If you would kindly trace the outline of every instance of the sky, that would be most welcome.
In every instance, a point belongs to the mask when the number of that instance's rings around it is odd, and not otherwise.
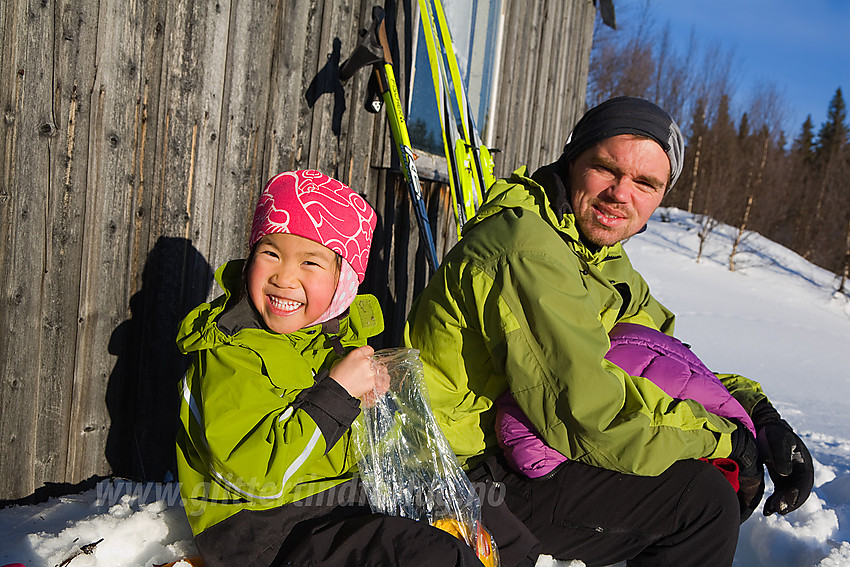
[[[786,96],[790,114],[784,128],[792,137],[798,134],[807,115],[811,115],[816,132],[825,120],[829,103],[840,86],[846,103],[850,94],[850,0],[650,0],[650,12],[661,27],[669,21],[673,39],[682,50],[693,30],[701,45],[716,41],[725,49],[732,49],[741,58],[737,70],[744,97],[754,85],[766,81],[773,82]],[[643,0],[614,0],[620,26],[628,25],[626,18],[633,5],[643,5]]]
[[[677,314],[676,332],[712,370],[737,372],[758,381],[779,411],[801,436],[815,459],[815,489],[803,507],[785,516],[764,517],[758,510],[742,527],[733,567],[837,567],[850,565],[850,421],[847,416],[850,405],[850,297],[835,294],[836,275],[811,264],[789,250],[755,234],[747,238],[735,260],[739,269],[732,273],[727,267],[733,229],[721,224],[709,237],[701,263],[695,261],[698,244],[696,224],[691,216],[675,209],[659,209],[649,222],[648,230],[624,244],[630,257],[659,300]],[[196,554],[176,485],[139,485],[118,480],[81,494],[56,498],[40,505],[0,508],[0,564],[22,563],[29,567],[53,567],[74,556],[68,567],[148,567]],[[581,562],[557,561],[541,555],[536,567],[578,567]],[[88,546],[89,554],[81,554],[80,546]],[[767,495],[773,491],[768,478]]]

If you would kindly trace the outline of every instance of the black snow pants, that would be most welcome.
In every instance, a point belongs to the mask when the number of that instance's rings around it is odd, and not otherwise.
[[[531,480],[512,472],[500,456],[489,458],[468,473],[482,498],[483,521],[496,540],[503,567],[519,565],[533,566],[539,553],[563,560],[580,559],[588,566],[613,564],[626,560],[629,566],[731,566],[736,547],[740,521],[739,503],[731,485],[712,465],[694,460],[677,462],[658,477],[644,477],[622,474],[570,461],[566,462],[546,479]]]
[[[424,522],[372,513],[358,480],[354,479],[337,487],[298,502],[263,511],[243,510],[196,535],[195,542],[208,567],[267,567],[271,566],[346,567],[407,566],[416,567],[482,567],[471,547],[461,540]]]

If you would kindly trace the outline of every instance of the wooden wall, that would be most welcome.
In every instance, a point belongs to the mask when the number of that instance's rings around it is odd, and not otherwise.
[[[377,2],[387,7],[399,83],[405,100],[416,4],[414,0],[120,0],[6,0],[0,4],[0,404],[0,501],[24,497],[51,483],[77,484],[94,475],[113,474],[160,481],[171,471],[178,382],[186,366],[173,345],[176,325],[189,309],[214,295],[212,271],[226,260],[244,256],[253,206],[265,180],[279,171],[310,167],[337,177],[363,193],[380,214],[365,290],[381,298],[388,328],[375,346],[397,344],[409,304],[429,278],[405,190],[392,170],[393,159],[385,119],[362,110],[368,71],[362,70],[343,86],[336,74]],[[502,78],[497,111],[497,173],[505,174],[523,162],[535,167],[555,158],[582,108],[594,12],[593,0],[505,0],[506,20]],[[426,180],[424,189],[440,255],[456,241],[447,187]]]

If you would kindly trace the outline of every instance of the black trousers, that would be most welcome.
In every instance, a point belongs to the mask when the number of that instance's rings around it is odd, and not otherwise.
[[[468,474],[482,496],[483,521],[496,540],[503,566],[524,565],[533,566],[541,553],[563,560],[580,559],[588,565],[610,565],[627,559],[629,566],[731,566],[736,547],[740,521],[739,503],[729,482],[712,465],[699,461],[680,461],[658,477],[641,477],[618,473],[574,462],[566,462],[548,479],[530,480],[511,471],[500,457],[490,457]],[[481,483],[489,487],[481,491]]]
[[[372,513],[362,493],[362,486],[357,479],[300,502],[262,511],[243,510],[197,535],[194,542],[208,567],[260,567],[277,566],[344,567],[403,566],[420,567],[483,567],[472,548],[463,541],[424,522]]]

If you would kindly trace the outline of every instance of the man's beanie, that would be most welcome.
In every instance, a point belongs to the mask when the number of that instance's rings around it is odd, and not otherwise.
[[[681,173],[683,167],[684,141],[679,127],[668,113],[653,103],[643,99],[624,96],[610,99],[589,110],[579,121],[573,130],[564,148],[563,158],[569,163],[584,151],[605,139],[619,135],[628,134],[646,137],[656,141],[666,153],[670,163],[671,175],[669,188],[672,188]]]
[[[249,245],[253,247],[263,236],[276,233],[287,233],[303,237],[321,244],[340,255],[356,274],[358,282],[363,283],[374,229],[376,225],[376,213],[363,198],[341,182],[317,171],[311,170],[300,170],[281,173],[268,182],[260,196],[254,215]]]

